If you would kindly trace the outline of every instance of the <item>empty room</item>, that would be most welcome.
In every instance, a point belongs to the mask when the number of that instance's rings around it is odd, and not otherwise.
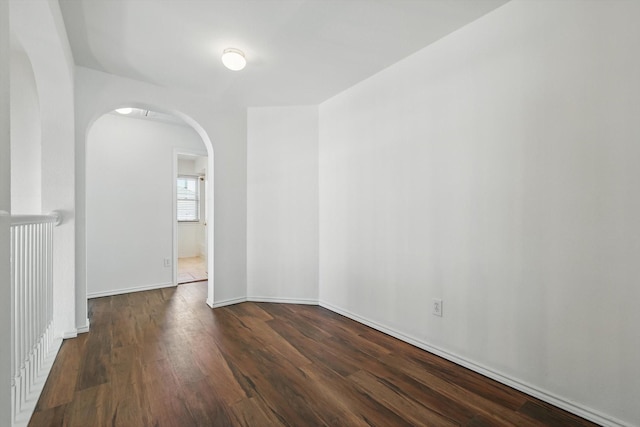
[[[0,392],[0,426],[640,426],[640,192],[640,1],[628,0],[4,0],[0,6],[0,282]]]

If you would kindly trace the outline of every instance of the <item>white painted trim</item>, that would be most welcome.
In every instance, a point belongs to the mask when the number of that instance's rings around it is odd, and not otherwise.
[[[212,308],[218,308],[226,306],[238,304],[247,301],[247,297],[241,297],[239,298],[235,298],[221,301],[210,304],[210,300],[207,300],[207,304]]]
[[[172,187],[172,262],[172,281],[177,284],[177,274],[178,253],[177,249],[178,243],[177,241],[178,237],[177,210],[177,185],[178,163],[178,156],[181,152],[175,148],[173,150]]]
[[[62,333],[62,339],[69,339],[76,338],[78,334],[78,330],[76,329],[71,329],[73,330],[66,331]]]
[[[90,322],[89,318],[86,318],[85,324],[82,326],[77,327],[77,333],[79,334],[84,333],[88,333],[90,329]]]
[[[128,293],[160,289],[170,287],[175,287],[177,284],[170,282],[166,283],[156,284],[149,285],[137,286],[132,287],[106,291],[89,293],[87,296],[88,299],[102,297],[113,296]]]
[[[450,352],[403,333],[324,301],[319,301],[320,306],[351,319],[431,353],[490,378],[529,395],[603,426],[610,427],[633,427],[632,425],[608,415],[563,398],[522,381],[514,378]]]
[[[217,308],[226,306],[233,305],[245,302],[256,302],[275,303],[290,304],[313,305],[319,305],[318,300],[312,299],[281,298],[271,297],[260,297],[253,296],[249,297],[242,297],[230,299],[212,303],[210,300],[207,300],[207,304],[212,308]]]
[[[272,297],[250,296],[245,300],[252,302],[278,303],[289,304],[314,305],[319,305],[319,301],[316,299],[287,298]]]

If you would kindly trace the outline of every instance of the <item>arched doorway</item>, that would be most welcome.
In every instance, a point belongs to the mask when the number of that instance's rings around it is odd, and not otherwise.
[[[89,124],[86,136],[85,190],[86,213],[86,258],[87,298],[113,295],[176,285],[175,247],[177,238],[174,213],[175,181],[175,153],[181,151],[193,152],[206,156],[207,166],[213,177],[213,155],[211,143],[202,128],[187,117],[174,112],[164,112],[161,108],[139,104],[124,104],[116,106],[132,108],[133,114],[119,114],[113,109],[100,115]],[[213,185],[208,185],[205,199],[207,204],[206,208],[208,269],[207,303],[213,300]]]

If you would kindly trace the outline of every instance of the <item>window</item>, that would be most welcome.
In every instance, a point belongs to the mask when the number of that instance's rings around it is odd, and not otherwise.
[[[200,220],[200,208],[199,185],[199,178],[191,176],[179,176],[177,179],[177,220],[180,222],[196,222]]]

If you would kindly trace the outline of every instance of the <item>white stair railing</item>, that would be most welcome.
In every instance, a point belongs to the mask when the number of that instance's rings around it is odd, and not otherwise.
[[[54,337],[53,298],[53,228],[61,222],[60,214],[55,213],[47,215],[11,215],[11,246],[12,348],[12,420],[15,427],[27,424],[32,414],[62,340]]]

